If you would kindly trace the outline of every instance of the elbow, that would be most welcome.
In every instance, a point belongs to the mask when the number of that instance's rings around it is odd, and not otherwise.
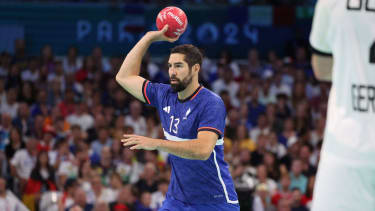
[[[327,74],[325,74],[321,72],[320,71],[315,69],[314,72],[314,74],[317,80],[320,81],[331,81],[331,75]]]
[[[121,80],[118,72],[116,75],[116,78],[115,78],[118,83],[120,83],[120,79]]]
[[[124,78],[119,75],[119,72],[116,76],[116,78],[115,78],[117,83],[122,86],[124,85]]]
[[[206,151],[202,151],[199,155],[198,159],[204,161],[208,160],[210,157],[212,153],[212,151],[204,150]]]
[[[323,81],[324,79],[323,75],[319,73],[319,72],[314,69],[314,74],[317,80],[319,81]]]

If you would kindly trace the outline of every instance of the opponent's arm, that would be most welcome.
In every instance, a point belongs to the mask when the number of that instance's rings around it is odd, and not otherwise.
[[[138,149],[153,150],[158,149],[186,159],[203,160],[207,160],[210,156],[216,144],[218,137],[216,133],[209,131],[199,131],[197,139],[186,141],[181,141],[181,142],[150,138],[136,135],[124,135],[125,139],[121,140],[124,146],[131,146],[130,149]]]
[[[168,28],[167,24],[162,30],[158,31],[151,31],[146,33],[141,39],[132,49],[127,55],[122,64],[119,71],[116,76],[116,81],[127,91],[135,97],[143,102],[145,102],[142,92],[142,86],[145,79],[139,76],[141,65],[142,59],[147,50],[152,43],[158,41],[167,41],[172,42],[177,41],[178,37],[173,39],[169,38],[164,35]]]
[[[332,79],[332,74],[333,60],[331,56],[325,56],[317,54],[313,54],[312,57],[311,63],[314,71],[314,73],[317,79],[323,81],[331,81]]]
[[[327,81],[331,81],[332,77],[332,66],[333,62],[332,51],[332,42],[329,35],[332,23],[331,22],[331,15],[336,1],[318,0],[315,9],[312,27],[309,40],[312,48],[313,53],[311,61],[312,65],[315,75],[318,80]]]

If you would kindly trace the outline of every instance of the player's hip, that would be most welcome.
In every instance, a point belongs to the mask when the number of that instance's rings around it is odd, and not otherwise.
[[[315,184],[312,208],[313,211],[346,211],[357,210],[366,211],[375,210],[375,168],[372,167],[358,166],[345,163],[335,157],[330,155],[327,155],[322,157],[319,165],[318,172]]]
[[[185,202],[178,200],[175,198],[171,196],[167,196],[162,206],[159,210],[160,211],[173,211],[177,210],[182,211],[218,211],[216,210],[225,211],[239,211],[240,207],[238,203],[229,203],[225,202],[217,203],[199,203],[197,204],[193,202],[194,203]]]

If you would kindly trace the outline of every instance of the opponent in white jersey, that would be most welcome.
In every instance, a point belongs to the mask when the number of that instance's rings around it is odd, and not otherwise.
[[[313,211],[320,211],[328,210],[333,211],[359,210],[363,211],[370,210],[375,210],[375,0],[319,0],[316,6],[312,30],[310,37],[310,42],[314,52],[312,60],[314,71],[318,79],[332,81],[332,86],[329,99],[327,119],[324,140],[313,199]]]

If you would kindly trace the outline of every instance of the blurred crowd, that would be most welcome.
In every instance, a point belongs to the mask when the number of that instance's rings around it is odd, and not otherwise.
[[[213,5],[211,4],[220,5],[263,5],[286,6],[307,5],[311,6],[315,4],[317,0],[0,0],[0,2],[30,2],[45,3],[62,2],[85,3],[110,3],[114,4],[129,3],[156,4],[161,6],[172,5]]]
[[[100,47],[93,48],[91,54],[81,57],[77,47],[69,47],[65,56],[55,56],[52,47],[47,45],[41,49],[39,56],[27,56],[25,40],[16,40],[14,56],[4,51],[0,57],[0,210],[32,210],[51,211],[80,210],[153,211],[160,207],[167,191],[170,177],[170,169],[166,153],[157,151],[130,150],[122,146],[120,141],[124,133],[133,133],[155,138],[164,138],[162,129],[154,108],[145,106],[128,94],[116,83],[115,78],[123,59],[118,57],[104,57]],[[249,49],[247,60],[232,60],[230,52],[223,50],[217,59],[204,58],[200,75],[201,83],[221,96],[226,106],[227,114],[225,136],[225,160],[229,163],[241,206],[241,210],[265,211],[278,210],[304,211],[310,208],[315,177],[324,130],[329,84],[316,82],[309,61],[309,52],[305,46],[295,47],[293,55],[281,58],[273,51],[268,52],[265,58],[261,59],[257,49]],[[141,75],[154,82],[169,83],[169,77],[165,62],[157,63],[147,54],[142,61]]]

